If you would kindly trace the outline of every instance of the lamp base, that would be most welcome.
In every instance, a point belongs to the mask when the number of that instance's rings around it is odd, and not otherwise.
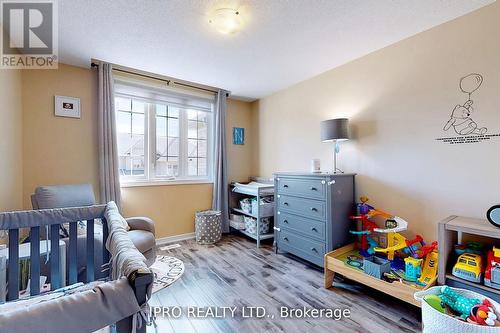
[[[336,174],[343,174],[344,172],[338,168],[337,167],[337,155],[339,152],[339,146],[337,142],[338,141],[335,141],[334,146],[334,164],[333,173]]]

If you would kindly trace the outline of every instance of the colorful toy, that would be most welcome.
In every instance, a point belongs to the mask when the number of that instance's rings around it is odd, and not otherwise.
[[[460,244],[455,244],[454,249],[456,254],[459,255],[466,253],[483,254],[483,245],[480,243],[471,241],[466,243],[466,245]]]
[[[473,282],[480,283],[483,276],[482,259],[481,255],[470,253],[464,253],[458,257],[457,262],[453,268],[452,273],[454,276]]]
[[[416,254],[418,258],[422,258],[426,256],[428,254],[432,252],[436,252],[438,248],[438,244],[437,241],[434,241],[430,244],[432,245],[425,245],[420,248],[417,252]]]
[[[367,235],[367,241],[369,246],[367,252],[372,255],[375,254],[375,250],[374,250],[378,245],[378,243],[371,237]]]
[[[469,322],[481,325],[494,326],[498,326],[499,322],[497,320],[497,316],[489,300],[484,299],[482,303],[473,307],[467,320]]]
[[[405,263],[405,278],[407,281],[414,282],[421,276],[421,267],[423,259],[417,259],[412,257],[408,257],[404,259]]]
[[[363,215],[368,214],[369,211],[374,209],[375,208],[365,203],[369,201],[368,197],[364,196],[361,196],[360,199],[361,203],[357,205],[359,215]]]
[[[363,258],[358,256],[347,256],[346,264],[352,267],[358,268],[359,269],[363,269]]]
[[[407,247],[406,242],[406,238],[399,233],[399,232],[407,229],[408,222],[397,216],[394,216],[392,219],[398,224],[393,228],[388,229],[374,228],[374,232],[387,233],[387,247],[385,248],[376,247],[374,250],[377,252],[383,252],[387,253],[388,260],[394,260],[394,252],[402,249]],[[383,216],[387,213],[382,212]],[[376,211],[375,213],[380,213],[380,211]]]
[[[416,235],[415,239],[411,240],[407,240],[406,243],[407,247],[403,250],[403,252],[415,258],[418,258],[417,253],[418,250],[426,244],[423,240],[422,236],[418,235]]]
[[[399,233],[408,229],[408,222],[401,217],[392,215],[384,211],[375,208],[367,204],[368,197],[360,197],[361,203],[357,204],[358,215],[349,217],[352,219],[361,221],[361,230],[349,231],[353,234],[360,235],[359,252],[363,257],[368,257],[377,253],[385,253],[387,258],[391,263],[392,269],[405,270],[408,278],[407,281],[416,282],[419,284],[427,285],[435,279],[437,272],[437,242],[434,242],[430,245],[426,245],[421,236],[417,235],[415,239],[409,240]],[[369,235],[375,232],[386,236],[386,247],[382,247],[378,245],[374,238]],[[380,228],[372,219],[376,217],[381,217],[385,219],[385,228]],[[424,266],[421,265],[422,260],[404,260],[401,254],[405,253],[414,259],[421,259],[426,258]],[[379,240],[383,237],[380,234]]]
[[[438,251],[434,251],[429,253],[425,257],[425,259],[422,270],[422,273],[419,279],[417,280],[417,284],[421,285],[426,286],[436,279],[438,268]]]
[[[360,220],[362,230],[358,231],[350,231],[351,234],[361,235],[361,238],[359,247],[361,256],[368,257],[375,253],[374,249],[377,244],[375,240],[368,235],[378,226],[370,220],[369,212],[373,210],[373,207],[367,204],[368,198],[364,196],[360,197],[361,203],[362,204],[358,204],[358,211],[361,215],[353,216],[349,217],[354,220]]]
[[[442,313],[446,313],[447,312],[440,297],[438,295],[430,294],[429,295],[425,295],[423,298],[431,307],[438,311]]]
[[[500,248],[494,247],[488,252],[487,259],[487,264],[484,275],[484,284],[491,287],[496,289],[500,289]]]
[[[472,308],[476,305],[482,302],[478,299],[468,298],[458,293],[449,287],[444,285],[441,289],[441,293],[440,297],[443,303],[449,306],[453,310],[460,314],[460,315],[464,320],[470,315]]]

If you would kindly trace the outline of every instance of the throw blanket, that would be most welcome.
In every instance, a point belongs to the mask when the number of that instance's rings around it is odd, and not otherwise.
[[[27,306],[22,305],[23,301],[19,301],[19,307],[10,311],[2,311],[0,305],[0,333],[65,333],[69,332],[76,333],[84,333],[93,332],[140,311],[133,291],[125,277],[118,280],[100,284],[91,290],[73,294]]]
[[[148,269],[146,263],[146,259],[136,248],[128,235],[127,231],[128,225],[124,218],[120,215],[117,205],[113,202],[108,203],[104,214],[108,224],[109,231],[109,235],[106,243],[106,247],[111,254],[112,275],[112,279],[116,279],[122,276],[129,276],[131,273],[140,269]]]

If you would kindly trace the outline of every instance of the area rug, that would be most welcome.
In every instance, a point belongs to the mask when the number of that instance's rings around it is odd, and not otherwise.
[[[155,263],[150,267],[154,274],[154,280],[153,284],[152,293],[155,293],[167,287],[173,283],[181,277],[184,272],[184,265],[182,261],[176,258],[172,257],[159,255],[156,259]]]

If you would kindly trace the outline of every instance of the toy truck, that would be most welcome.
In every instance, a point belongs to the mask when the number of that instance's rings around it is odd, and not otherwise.
[[[482,258],[480,255],[471,253],[464,253],[458,257],[457,262],[453,268],[452,273],[454,276],[473,282],[477,283],[481,283],[482,277],[483,277]]]
[[[493,249],[488,252],[487,259],[487,264],[484,276],[484,284],[488,286],[496,289],[500,289],[500,249],[494,246]]]

